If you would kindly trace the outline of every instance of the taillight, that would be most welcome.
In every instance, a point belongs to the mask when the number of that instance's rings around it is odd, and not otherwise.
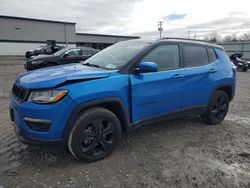
[[[236,68],[237,68],[232,61],[228,61],[232,64],[232,70],[235,75],[236,73]]]
[[[234,74],[235,76],[236,74],[236,69],[235,65],[232,69]]]

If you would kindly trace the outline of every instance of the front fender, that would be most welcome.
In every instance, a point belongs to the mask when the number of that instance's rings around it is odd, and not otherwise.
[[[120,99],[117,97],[111,97],[109,98],[104,98],[86,102],[78,105],[72,112],[64,130],[63,137],[65,141],[66,142],[69,135],[80,113],[87,109],[91,108],[92,107],[102,106],[106,104],[113,103],[114,103],[118,104],[122,111],[124,122],[123,120],[124,126],[126,131],[129,130],[130,122],[130,118],[127,110],[121,99]]]

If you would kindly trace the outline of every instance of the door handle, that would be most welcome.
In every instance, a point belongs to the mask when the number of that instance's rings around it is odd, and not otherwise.
[[[207,72],[212,73],[214,73],[218,71],[215,69],[211,69]]]
[[[175,74],[176,75],[172,76],[173,79],[177,79],[182,78],[185,76],[182,74]]]

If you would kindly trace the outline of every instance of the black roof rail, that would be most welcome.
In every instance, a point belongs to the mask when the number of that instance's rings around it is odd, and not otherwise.
[[[212,41],[208,41],[204,40],[195,39],[181,38],[169,37],[165,37],[157,40],[171,39],[181,40],[194,41],[200,42],[213,43]]]

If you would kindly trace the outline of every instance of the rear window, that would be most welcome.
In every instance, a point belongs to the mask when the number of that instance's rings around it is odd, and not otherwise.
[[[185,67],[192,67],[205,65],[209,63],[208,58],[207,50],[206,47],[190,45],[184,45],[183,48],[183,54],[185,65]]]
[[[208,58],[210,63],[215,62],[217,60],[217,56],[213,48],[207,48],[208,54]]]

